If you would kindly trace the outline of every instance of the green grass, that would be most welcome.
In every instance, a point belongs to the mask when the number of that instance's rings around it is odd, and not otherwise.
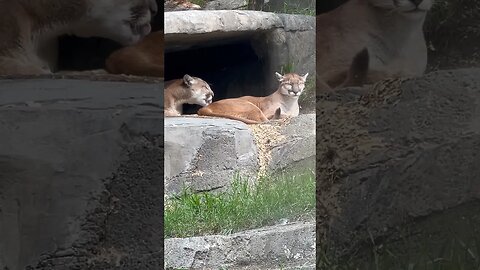
[[[300,5],[294,1],[285,1],[283,6],[283,10],[282,13],[289,14],[296,14],[303,15],[314,16],[316,15],[315,2],[314,4],[312,0],[312,4],[311,7],[305,8],[300,7]]]
[[[283,8],[280,10],[271,11],[267,9],[264,9],[268,6],[266,5],[262,8],[264,11],[268,11],[272,12],[290,14],[295,14],[304,15],[315,16],[316,14],[315,6],[315,2],[312,0],[310,6],[308,7],[303,7],[298,3],[295,1],[285,1],[283,4]],[[201,7],[205,7],[207,3],[211,1],[212,0],[190,0],[190,2],[201,6]],[[246,6],[242,7],[241,6],[241,10],[246,8],[248,4]]]
[[[281,68],[280,73],[282,74],[291,73],[295,72],[295,67],[294,63],[290,62],[285,64],[280,67]]]
[[[202,7],[206,7],[204,6],[210,1],[204,0],[190,0],[191,3],[199,5]]]
[[[313,171],[295,175],[284,175],[276,177],[266,177],[259,179],[254,188],[249,187],[248,182],[240,177],[236,177],[230,190],[223,193],[214,194],[210,193],[193,193],[187,190],[177,197],[167,202],[164,218],[165,237],[188,237],[196,235],[215,234],[220,233],[224,234],[273,224],[283,218],[291,219],[308,218],[313,219],[315,208],[315,179]]]

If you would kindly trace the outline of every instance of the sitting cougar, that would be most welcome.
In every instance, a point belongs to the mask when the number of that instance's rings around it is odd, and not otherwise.
[[[151,31],[150,21],[152,16],[156,14],[158,8],[155,0],[9,0],[0,2],[0,75],[10,75],[41,74],[50,73],[49,64],[39,56],[39,50],[54,39],[63,34],[71,34],[81,37],[101,37],[113,40],[123,45],[131,45],[136,43]]]
[[[187,74],[182,79],[178,79],[167,82],[165,82],[164,101],[165,113],[164,111],[165,116],[181,116],[183,111],[182,108],[183,104],[195,104],[203,106],[206,106],[212,103],[214,94],[208,83],[198,77],[194,77]]]
[[[277,90],[269,96],[264,97],[244,96],[236,98],[225,99],[216,101],[209,105],[200,109],[197,115],[206,116],[223,117],[241,121],[248,124],[257,124],[266,122],[271,119],[291,117],[298,116],[299,110],[298,99],[304,89],[308,73],[302,76],[294,73],[290,73],[283,75],[275,73],[280,84]]]
[[[371,83],[389,77],[419,76],[423,74],[426,68],[427,60],[427,47],[422,29],[426,14],[433,4],[433,0],[351,0],[334,10],[317,16],[316,21],[316,40],[317,44],[316,57],[317,72],[320,78],[331,87],[335,87],[341,84],[346,78],[351,61],[357,53],[366,47],[370,56],[370,66],[366,83]]]

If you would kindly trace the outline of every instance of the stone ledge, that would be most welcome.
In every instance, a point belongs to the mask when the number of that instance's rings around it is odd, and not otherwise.
[[[171,238],[165,240],[165,263],[166,269],[220,269],[224,267],[231,269],[274,269],[282,265],[299,265],[291,269],[310,269],[315,262],[315,222],[299,222],[283,225],[278,225],[236,233],[231,235],[215,235],[185,238]]]
[[[184,11],[170,12],[165,14],[165,35],[167,36],[171,34],[182,34],[186,33],[191,34],[199,34],[213,32],[235,32],[252,31],[265,30],[282,27],[283,23],[279,16],[274,13],[255,11],[216,10],[218,11]]]
[[[315,30],[315,17],[306,15],[284,14],[280,14],[268,12],[256,11],[221,10],[211,11],[195,11],[183,11],[169,12],[165,14],[165,35],[178,34],[199,34],[213,32],[238,32],[251,31],[268,30],[276,28],[285,28],[286,31],[302,31]]]
[[[281,171],[313,169],[315,165],[315,114],[303,114],[284,122],[275,122],[258,125],[247,125],[239,121],[221,118],[207,118],[194,116],[174,117],[166,117],[165,122],[165,192],[167,196],[178,193],[184,187],[189,187],[196,191],[223,190],[229,187],[236,173],[254,180],[258,174],[263,172],[270,173]]]

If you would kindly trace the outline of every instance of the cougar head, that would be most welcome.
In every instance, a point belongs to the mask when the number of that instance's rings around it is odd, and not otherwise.
[[[183,78],[183,85],[187,88],[190,93],[190,97],[188,100],[188,104],[195,104],[203,106],[206,106],[212,103],[214,94],[210,87],[208,83],[198,77],[194,77],[187,74],[185,74]]]
[[[136,43],[151,32],[151,27],[150,23],[152,18],[158,11],[158,7],[155,0],[88,0],[88,9],[86,17],[84,21],[72,29],[72,34],[82,37],[101,37],[113,40],[125,46],[132,45]]]
[[[290,73],[283,75],[282,75],[277,72],[276,73],[277,79],[278,79],[280,83],[279,90],[280,88],[280,93],[286,96],[293,97],[299,97],[303,91],[305,87],[305,84],[308,73],[304,74],[306,75],[301,76],[295,73]]]

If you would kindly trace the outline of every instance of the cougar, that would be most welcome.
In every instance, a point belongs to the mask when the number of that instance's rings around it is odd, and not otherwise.
[[[122,48],[112,53],[107,59],[105,63],[106,69],[109,73],[116,74],[122,74],[142,76],[164,77],[164,39],[163,30],[151,33],[138,43],[132,46]]]
[[[165,116],[181,116],[183,111],[182,108],[183,104],[196,104],[202,106],[206,106],[212,103],[214,93],[207,82],[197,77],[195,77],[185,74],[182,79],[178,79],[171,81],[165,83],[164,100]]]
[[[272,119],[274,119],[298,116],[299,110],[298,99],[304,89],[308,73],[302,76],[294,73],[290,73],[282,75],[277,72],[275,74],[280,84],[277,90],[273,93],[266,97],[244,96],[236,98],[225,99],[217,101],[198,110],[198,115],[205,116],[223,117],[241,121],[247,124],[257,124],[266,122]]]
[[[41,74],[50,73],[49,63],[40,57],[40,50],[59,36],[65,34],[70,34],[82,37],[101,37],[113,40],[125,46],[134,44],[150,33],[151,29],[150,21],[152,16],[156,14],[158,8],[155,0],[14,0],[0,1],[0,75],[14,75]]]
[[[426,14],[433,4],[433,0],[351,0],[334,10],[317,16],[316,21],[316,40],[317,44],[316,57],[317,72],[320,78],[331,87],[335,87],[341,84],[346,78],[351,61],[357,53],[366,47],[370,56],[368,73],[366,83],[371,83],[389,77],[419,76],[423,74],[426,68],[427,60],[427,48],[422,28]]]

